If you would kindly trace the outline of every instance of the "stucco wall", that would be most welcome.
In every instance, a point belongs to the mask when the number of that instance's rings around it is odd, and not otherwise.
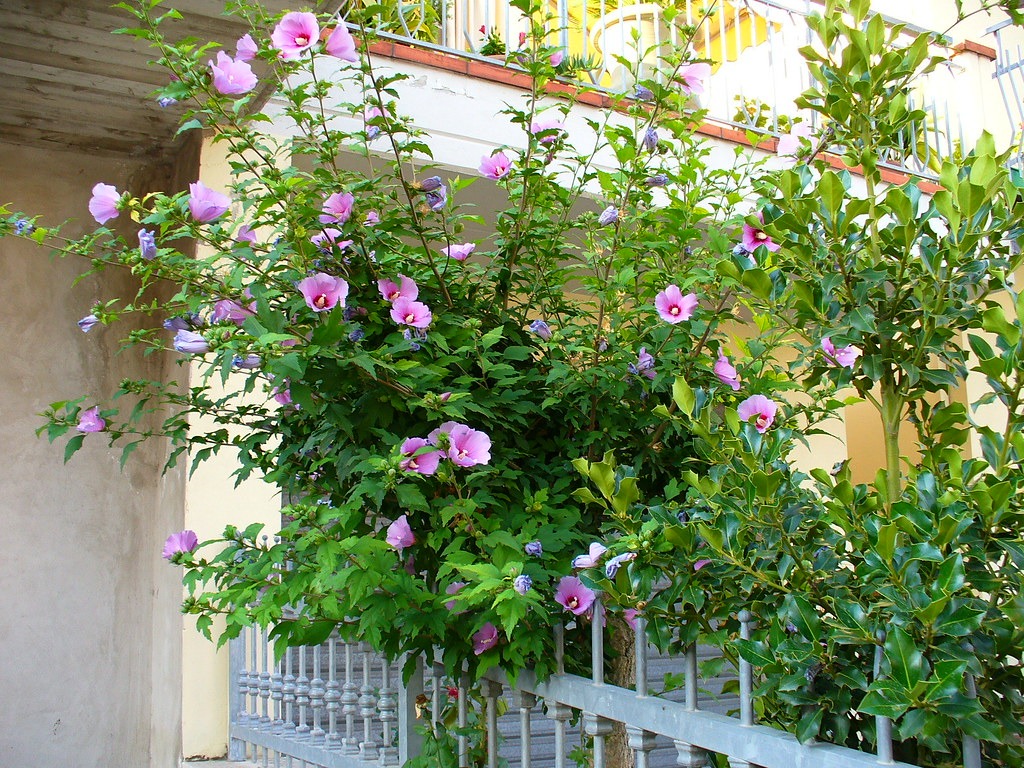
[[[133,293],[134,279],[123,270],[110,270],[72,286],[73,279],[88,265],[80,260],[53,260],[45,248],[10,238],[0,240],[0,361],[0,447],[4,532],[0,574],[0,645],[5,661],[0,666],[0,686],[5,704],[0,710],[0,766],[137,768],[177,766],[180,753],[180,572],[159,558],[166,533],[182,528],[184,478],[179,470],[161,476],[167,446],[156,441],[135,452],[122,473],[119,448],[109,448],[104,435],[89,435],[82,450],[65,467],[62,442],[52,445],[33,435],[49,402],[91,394],[101,405],[123,376],[178,375],[169,355],[116,354],[132,325],[128,322],[83,334],[74,323],[98,301]],[[136,190],[170,185],[196,157],[183,153],[175,169],[68,152],[35,149],[0,143],[0,201],[17,209],[44,213],[46,223],[75,218],[67,233],[76,234],[94,227],[86,209],[92,185],[99,180]],[[120,218],[133,238],[134,228]]]

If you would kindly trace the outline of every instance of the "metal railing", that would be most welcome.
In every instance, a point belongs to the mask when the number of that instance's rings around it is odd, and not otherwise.
[[[656,693],[650,682],[651,654],[642,617],[637,617],[635,653],[636,684],[632,690],[605,682],[604,622],[591,622],[591,677],[565,674],[564,630],[555,630],[556,674],[541,682],[529,669],[520,673],[513,688],[499,671],[489,672],[477,690],[482,697],[475,700],[467,679],[449,680],[437,660],[412,659],[409,682],[402,684],[401,664],[389,663],[365,644],[344,642],[334,634],[318,646],[291,648],[275,662],[267,631],[252,628],[231,643],[230,758],[275,766],[337,768],[401,765],[421,752],[424,731],[435,733],[442,718],[452,726],[451,755],[461,767],[565,768],[582,754],[593,768],[607,768],[606,740],[615,729],[623,730],[637,768],[698,767],[713,765],[712,754],[725,755],[731,768],[866,768],[880,765],[913,768],[907,763],[894,762],[889,718],[875,718],[876,753],[823,743],[802,744],[789,733],[754,723],[756,670],[746,661],[739,661],[736,697],[721,696],[722,681],[701,680],[698,671],[699,648],[691,645],[681,658],[666,660],[682,673],[681,696]],[[963,736],[964,768],[981,768],[981,752],[977,740]],[[740,637],[749,640],[754,620],[746,611],[740,614]]]
[[[788,132],[795,119],[816,126],[818,116],[798,111],[793,100],[811,84],[799,49],[813,41],[806,17],[820,6],[812,0],[675,0],[673,13],[666,13],[656,1],[627,4],[605,0],[546,0],[547,43],[566,52],[566,76],[612,91],[629,92],[635,80],[622,59],[634,62],[642,76],[652,76],[659,68],[659,53],[684,44],[697,59],[714,62],[712,76],[697,100],[715,122],[774,135]],[[480,56],[488,36],[498,35],[507,52],[496,57],[515,67],[516,52],[530,22],[506,0],[397,0],[390,15],[380,16],[376,32],[393,39],[412,41],[425,46],[471,57]],[[950,68],[944,68],[921,79],[909,96],[909,107],[922,110],[927,117],[909,130],[906,145],[883,158],[883,165],[920,175],[936,176],[943,158],[952,157],[977,136],[965,136],[958,99],[949,86]],[[908,41],[927,30],[905,23],[902,35]],[[886,17],[887,24],[903,23]]]
[[[985,31],[994,36],[996,53],[995,71],[993,75],[999,88],[1017,152],[1016,159],[1017,168],[1024,165],[1024,100],[1024,51],[1018,34],[1011,34],[1019,30],[1007,19]]]

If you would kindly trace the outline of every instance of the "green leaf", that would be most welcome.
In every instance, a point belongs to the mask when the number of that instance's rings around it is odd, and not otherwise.
[[[910,705],[908,692],[904,689],[888,680],[882,680],[873,684],[870,690],[857,708],[862,713],[881,717],[898,718],[906,712]]]
[[[673,400],[682,413],[688,416],[692,416],[696,399],[693,391],[684,378],[677,377],[673,385]]]
[[[796,626],[802,637],[808,640],[817,641],[820,635],[820,618],[805,596],[793,593],[789,593],[783,600],[783,611],[785,616]]]
[[[64,456],[64,463],[67,463],[70,459],[82,446],[86,435],[82,433],[76,435],[69,439],[65,447]]]
[[[832,171],[825,171],[822,175],[817,188],[818,194],[828,211],[834,220],[842,205],[846,191],[844,184],[838,175]]]
[[[936,632],[956,637],[966,636],[980,628],[985,615],[984,611],[958,600],[952,602],[935,622],[934,627]]]
[[[969,182],[973,185],[981,187],[986,187],[996,174],[997,170],[997,166],[994,157],[987,155],[980,155],[975,157],[974,161],[971,166],[969,177]]]
[[[899,527],[894,523],[888,523],[880,528],[878,532],[878,538],[875,549],[884,562],[891,563],[895,552],[896,537],[899,532]]]
[[[992,306],[983,313],[983,327],[985,330],[998,335],[1005,339],[1009,346],[1013,346],[1017,344],[1020,338],[1021,333],[1020,326],[1009,322],[1001,306]]]
[[[775,659],[767,644],[761,641],[743,640],[737,640],[736,647],[741,657],[746,661],[756,667],[765,667],[774,663]]]
[[[924,658],[910,634],[900,627],[894,627],[887,634],[884,644],[885,656],[889,663],[889,677],[902,688],[911,692],[923,678],[927,670]]]
[[[816,707],[811,711],[803,715],[796,725],[795,734],[797,738],[802,744],[806,744],[818,736],[825,711],[825,707]]]

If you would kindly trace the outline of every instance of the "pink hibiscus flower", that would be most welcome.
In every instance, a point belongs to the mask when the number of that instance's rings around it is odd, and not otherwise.
[[[677,324],[691,318],[698,302],[696,294],[692,293],[684,295],[674,283],[658,294],[655,299],[655,306],[661,318],[667,322]]]
[[[288,60],[298,58],[318,42],[320,35],[319,27],[315,14],[307,12],[290,12],[285,15],[272,32],[271,39],[273,47],[277,49],[281,58]]]
[[[316,273],[298,282],[296,286],[305,299],[307,305],[315,312],[329,311],[336,306],[344,307],[349,289],[347,282],[342,278],[331,276],[324,273]]]
[[[771,427],[775,419],[778,406],[774,401],[762,395],[754,395],[743,401],[737,408],[738,415],[741,421],[748,422],[753,418],[756,430],[763,434]]]

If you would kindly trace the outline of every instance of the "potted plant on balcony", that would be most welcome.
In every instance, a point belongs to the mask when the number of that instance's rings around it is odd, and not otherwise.
[[[479,32],[485,37],[478,52],[484,56],[504,59],[507,55],[508,50],[496,27],[488,29],[486,25],[481,25]]]

